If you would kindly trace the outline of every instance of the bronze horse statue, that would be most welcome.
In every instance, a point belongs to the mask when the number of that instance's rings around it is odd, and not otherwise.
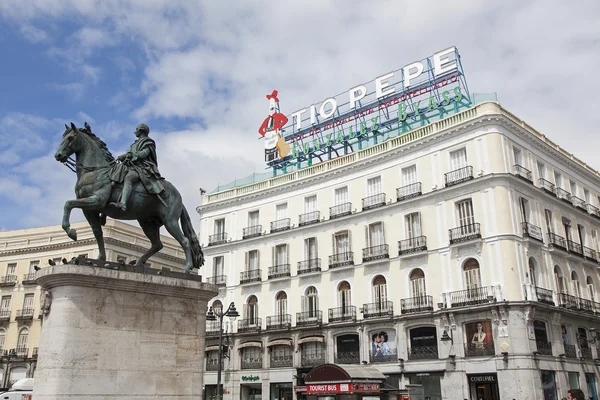
[[[149,258],[163,248],[160,238],[160,228],[164,225],[166,229],[180,244],[185,252],[186,262],[185,272],[189,273],[193,268],[200,268],[204,263],[204,256],[187,211],[182,202],[182,198],[178,190],[169,181],[163,180],[164,191],[159,195],[147,193],[140,182],[134,185],[127,211],[110,204],[118,202],[122,189],[122,184],[114,184],[110,177],[110,172],[117,163],[104,142],[88,129],[78,128],[71,122],[71,128],[67,126],[55,155],[56,160],[66,164],[70,163],[74,166],[77,177],[75,188],[76,199],[65,201],[62,227],[73,241],[78,239],[75,229],[70,229],[70,213],[73,208],[80,208],[91,227],[98,244],[99,252],[98,261],[106,261],[106,255],[102,229],[106,216],[121,220],[137,220],[151,243],[151,248],[137,260],[136,266],[143,266]],[[69,161],[71,154],[75,154],[75,161]]]

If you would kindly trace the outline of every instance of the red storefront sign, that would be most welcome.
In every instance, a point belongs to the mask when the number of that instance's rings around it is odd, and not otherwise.
[[[380,383],[345,383],[343,384],[310,384],[306,385],[306,392],[309,393],[322,394],[326,393],[329,394],[344,393],[365,392],[369,393],[376,392],[380,391]]]

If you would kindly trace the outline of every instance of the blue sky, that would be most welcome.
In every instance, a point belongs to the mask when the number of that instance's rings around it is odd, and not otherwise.
[[[591,75],[600,68],[600,4],[596,1],[579,1],[571,5],[561,1],[455,1],[451,2],[341,1],[238,2],[234,7],[211,1],[75,0],[3,0],[0,4],[0,198],[0,230],[59,224],[64,201],[72,197],[75,176],[52,158],[66,123],[88,121],[116,156],[134,140],[133,131],[137,124],[147,122],[157,143],[160,171],[180,189],[191,215],[199,202],[199,187],[211,190],[220,184],[264,170],[262,143],[257,140],[257,129],[268,108],[264,95],[278,88],[283,112],[289,113],[455,44],[460,51],[471,92],[497,92],[501,104],[595,168],[600,170],[597,102],[600,82]]]

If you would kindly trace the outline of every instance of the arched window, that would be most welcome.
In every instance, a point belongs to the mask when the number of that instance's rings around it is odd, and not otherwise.
[[[386,280],[382,275],[377,275],[373,280],[373,298],[375,303],[379,306],[383,306],[387,305],[387,295]]]
[[[586,280],[586,281],[588,292],[589,299],[592,301],[595,301],[595,288],[593,280],[591,276],[588,276]]]
[[[574,296],[580,298],[581,296],[581,289],[579,279],[577,274],[576,271],[572,271],[571,276],[573,295]]]
[[[29,332],[27,328],[24,328],[20,330],[18,338],[17,348],[17,352],[21,351],[25,351],[28,347],[28,338]]]
[[[287,314],[287,294],[283,291],[282,291],[277,294],[276,299],[276,315],[280,315],[279,316]]]
[[[0,353],[3,349],[4,351],[4,346],[6,334],[5,330],[1,329],[0,330]]]
[[[568,294],[568,285],[567,285],[561,269],[558,265],[555,265],[554,270],[556,288],[558,292],[564,294]]]
[[[463,266],[466,287],[468,290],[480,288],[482,286],[481,282],[480,271],[480,267],[478,261],[475,259],[471,258],[466,260]]]
[[[536,264],[534,257],[530,257],[529,260],[529,276],[530,284],[533,286],[537,286],[536,271],[535,263]]]
[[[351,285],[346,281],[342,281],[338,286],[338,303],[340,308],[342,308],[342,314],[351,314]]]
[[[222,302],[219,300],[215,300],[212,305],[213,310],[215,313],[220,312],[222,312],[223,308]]]
[[[306,312],[306,318],[317,318],[318,310],[318,294],[317,289],[313,286],[311,286],[306,289],[305,294],[302,299],[302,309],[305,314]]]
[[[248,298],[247,303],[245,306],[246,310],[245,311],[245,315],[248,320],[249,325],[257,325],[258,323],[258,300],[256,296],[253,295]]]
[[[418,297],[422,297],[426,296],[425,276],[423,271],[418,268],[411,272],[410,276],[411,292],[411,297],[417,298]]]

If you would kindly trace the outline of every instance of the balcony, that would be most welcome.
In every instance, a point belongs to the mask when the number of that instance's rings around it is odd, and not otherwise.
[[[567,191],[563,189],[559,188],[555,188],[556,196],[560,199],[565,201],[569,203],[571,203],[571,194]]]
[[[209,337],[219,336],[220,330],[220,326],[218,321],[206,321],[206,326],[205,333],[206,331],[206,336]]]
[[[258,359],[242,359],[241,362],[241,369],[262,369],[263,361],[262,363],[262,358]]]
[[[36,274],[35,272],[33,273],[24,274],[23,277],[22,281],[23,285],[32,285],[36,284]]]
[[[571,253],[577,254],[578,255],[583,256],[583,252],[582,247],[580,244],[575,242],[571,240],[567,240],[568,250]]]
[[[379,354],[373,355],[371,350],[370,352],[369,350],[369,359],[370,363],[397,363],[398,361],[397,349],[393,348],[395,349],[389,349],[386,354]]]
[[[565,356],[569,358],[577,358],[576,346],[574,345],[564,344]]]
[[[220,233],[214,234],[209,236],[209,246],[222,244],[227,242],[227,233],[223,232],[224,233]]]
[[[352,204],[349,202],[330,207],[330,219],[333,219],[349,215],[352,213]]]
[[[579,301],[577,297],[563,293],[558,293],[559,306],[562,307],[573,310],[580,310]]]
[[[476,288],[452,292],[450,294],[450,299],[451,307],[463,307],[489,303],[495,301],[492,287],[480,287]]]
[[[207,371],[218,371],[218,359],[207,359],[206,370]]]
[[[329,315],[328,322],[330,323],[339,322],[356,321],[356,306],[345,306],[347,307],[329,308]]]
[[[598,262],[597,253],[596,251],[590,248],[583,246],[583,254],[584,258],[590,261],[597,262]]]
[[[537,226],[527,222],[524,222],[520,225],[522,225],[523,233],[523,237],[527,238],[531,238],[543,243],[543,237],[542,230],[541,228]]]
[[[318,310],[314,310],[312,311],[304,312],[300,312],[296,313],[297,317],[296,318],[296,327],[309,326],[318,326],[322,324],[322,311]]]
[[[571,196],[571,202],[573,206],[578,208],[582,210],[587,212],[586,204],[584,200],[580,198],[575,196]]]
[[[315,258],[317,259],[312,259],[303,261],[299,261],[297,267],[297,275],[306,274],[316,272],[320,272],[321,270],[321,259],[319,258]]]
[[[18,358],[27,358],[29,353],[29,349],[26,347],[17,347],[15,353]]]
[[[532,175],[531,171],[516,163],[513,167],[515,172],[515,175],[529,182],[529,183],[533,183]]]
[[[285,277],[289,277],[291,276],[290,269],[290,264],[280,264],[282,265],[278,265],[270,267],[269,266],[268,273],[268,279],[273,279]]]
[[[365,262],[389,258],[389,247],[386,243],[381,245],[379,245],[366,248],[363,249],[363,256],[362,261]]]
[[[247,227],[243,229],[243,239],[247,239],[260,236],[262,235],[262,225],[255,225],[253,226]]]
[[[360,353],[358,352],[342,352],[334,354],[334,363],[337,364],[360,364]]]
[[[467,166],[444,174],[445,182],[445,187],[449,187],[455,185],[474,179],[473,174],[473,166]]]
[[[585,344],[585,347],[583,346],[580,347],[581,357],[586,360],[592,360],[593,358],[591,350],[588,346],[587,348],[587,341]]]
[[[541,303],[550,305],[554,306],[555,305],[553,297],[553,292],[550,290],[539,287],[535,287],[535,291],[537,299],[538,302]]]
[[[555,185],[549,181],[543,178],[539,178],[539,184],[542,189],[549,194],[556,196]]]
[[[240,274],[240,284],[244,284],[257,282],[261,282],[262,280],[262,270],[260,269],[252,269],[254,270],[242,271]]]
[[[238,320],[238,333],[251,332],[261,332],[262,320],[261,318],[251,318],[249,319],[244,319]]]
[[[272,316],[267,316],[266,325],[266,330],[291,329],[291,314],[279,314]]]
[[[310,351],[302,351],[301,356],[301,367],[308,367],[320,365],[325,363],[325,354],[321,351],[316,352]]]
[[[415,253],[427,250],[427,245],[426,236],[419,236],[399,241],[398,242],[398,255],[403,255],[408,254]]]
[[[433,300],[432,296],[418,296],[416,297],[401,299],[401,314],[411,314],[423,312],[429,312],[433,311]]]
[[[270,223],[270,232],[273,233],[289,230],[291,227],[291,222],[290,218],[285,218],[283,219],[277,220]]]
[[[410,184],[396,189],[397,201],[401,201],[416,197],[422,195],[422,186],[421,182],[415,182],[417,183]]]
[[[320,222],[320,211],[312,211],[314,212],[310,212],[303,214],[299,215],[299,226],[305,226]]]
[[[411,360],[435,360],[439,358],[438,351],[438,346],[419,346],[417,347],[409,348],[408,359]]]
[[[473,223],[465,225],[455,228],[449,230],[450,244],[454,244],[464,242],[475,239],[481,239],[480,223]]]
[[[353,256],[353,252],[344,252],[332,255],[329,256],[329,269],[336,268],[345,266],[354,265]]]
[[[270,368],[275,368],[292,367],[293,365],[293,357],[292,355],[288,355],[274,356],[272,355],[270,359]]]
[[[582,310],[585,312],[591,313],[595,313],[595,306],[593,301],[581,298],[579,298],[579,304],[580,310]]]
[[[372,318],[393,317],[393,301],[383,301],[381,302],[363,304],[362,312],[365,319]]]
[[[362,209],[363,211],[383,206],[386,204],[386,194],[384,193],[378,193],[380,194],[373,195],[362,199]]]
[[[469,343],[465,344],[465,357],[491,356],[495,355],[495,348],[493,342],[489,342],[485,343]]]
[[[553,355],[552,350],[552,345],[550,342],[543,340],[536,340],[536,344],[538,353],[541,355],[547,355],[551,356]]]
[[[551,248],[556,248],[560,249],[564,251],[568,251],[567,242],[565,238],[560,236],[553,233],[548,233],[548,243]]]
[[[17,282],[17,275],[7,275],[5,276],[0,278],[0,287],[15,286]]]
[[[592,216],[598,218],[600,218],[600,209],[599,209],[591,204],[587,204],[586,207],[588,213]]]
[[[15,320],[33,320],[34,313],[34,309],[32,308],[24,308],[26,309],[17,310]]]
[[[213,284],[219,286],[219,287],[223,287],[226,286],[226,276],[224,275],[216,275],[218,276],[208,277],[207,279],[207,283]]]
[[[3,309],[5,310],[0,310],[0,321],[9,321],[11,316],[11,310],[9,309]]]

